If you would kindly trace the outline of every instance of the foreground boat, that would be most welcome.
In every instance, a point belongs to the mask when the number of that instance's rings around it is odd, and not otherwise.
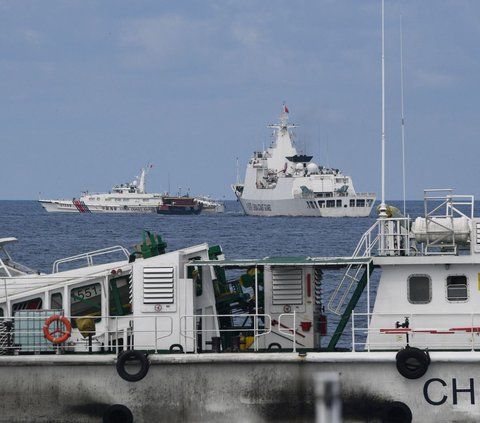
[[[474,217],[472,196],[454,196],[449,190],[425,192],[425,216],[412,221],[389,206],[362,238],[351,257],[274,257],[226,260],[220,247],[202,244],[167,253],[160,237],[147,233],[133,253],[117,246],[55,261],[50,274],[40,275],[14,262],[9,254],[0,260],[0,309],[3,316],[0,326],[0,371],[3,377],[0,386],[2,419],[11,422],[89,422],[102,421],[169,422],[279,421],[312,422],[315,418],[314,375],[333,371],[340,379],[344,422],[477,422],[480,418],[477,405],[480,367],[480,299],[477,288],[480,265],[480,219]],[[0,240],[3,251],[14,239]],[[324,292],[333,292],[327,301]]]
[[[39,201],[43,208],[48,212],[98,213],[155,213],[158,207],[161,203],[161,197],[165,194],[151,193],[147,193],[145,187],[145,179],[151,164],[141,169],[140,175],[131,182],[122,184],[114,185],[109,193],[84,193],[78,198],[74,198],[71,200],[54,200],[40,199]]]
[[[289,129],[297,126],[288,123],[288,108],[284,106],[278,124],[268,126],[275,130],[275,139],[270,147],[266,151],[254,153],[247,166],[244,184],[236,183],[232,188],[245,214],[257,216],[305,216],[328,217],[364,217],[369,215],[375,200],[375,193],[356,193],[353,184],[351,177],[344,174],[338,169],[320,166],[312,162],[312,156],[299,154],[293,141]]]

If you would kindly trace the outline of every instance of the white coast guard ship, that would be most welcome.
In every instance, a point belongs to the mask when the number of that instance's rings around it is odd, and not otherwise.
[[[375,200],[375,193],[356,193],[353,184],[351,177],[337,169],[320,166],[310,161],[313,157],[298,153],[289,129],[297,126],[293,124],[288,124],[288,109],[285,104],[278,123],[268,126],[274,129],[275,138],[268,150],[261,152],[255,152],[248,163],[243,184],[237,183],[231,186],[245,214],[257,216],[306,216],[329,217],[364,217],[369,215]]]
[[[62,199],[56,200],[38,200],[43,208],[48,212],[96,213],[156,213],[158,206],[162,204],[162,194],[154,193],[147,193],[145,187],[145,179],[148,171],[152,165],[147,165],[141,169],[140,175],[131,182],[122,184],[114,185],[109,193],[84,193],[78,198],[74,198],[71,200]]]
[[[352,257],[274,257],[226,260],[220,247],[202,244],[167,253],[162,239],[147,232],[133,254],[118,246],[55,261],[51,274],[37,274],[15,262],[8,253],[0,257],[0,356],[2,420],[20,422],[130,422],[252,422],[293,421],[301,423],[315,422],[315,375],[326,373],[338,376],[344,423],[425,423],[454,422],[471,423],[480,421],[480,297],[477,284],[480,277],[480,219],[473,214],[473,196],[455,196],[448,190],[425,193],[426,216],[413,221],[385,206],[375,225],[365,233]],[[0,239],[0,251],[15,241],[14,237]],[[332,293],[329,301],[323,299],[327,291]],[[113,253],[112,260],[100,260]]]

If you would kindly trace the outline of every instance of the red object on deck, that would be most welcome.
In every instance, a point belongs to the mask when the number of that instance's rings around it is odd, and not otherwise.
[[[311,329],[312,323],[313,322],[307,321],[301,321],[300,324],[302,331],[307,332]]]
[[[327,317],[324,315],[320,315],[319,318],[319,334],[322,336],[326,336],[327,334]]]

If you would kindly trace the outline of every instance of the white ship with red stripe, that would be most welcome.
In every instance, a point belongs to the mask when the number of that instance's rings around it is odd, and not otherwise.
[[[95,213],[156,213],[157,209],[162,203],[162,197],[166,194],[152,193],[147,193],[145,189],[145,177],[152,165],[148,165],[141,169],[140,175],[131,182],[113,186],[112,190],[107,193],[84,193],[78,198],[74,198],[71,200],[62,199],[52,200],[39,200],[43,208],[49,212]]]

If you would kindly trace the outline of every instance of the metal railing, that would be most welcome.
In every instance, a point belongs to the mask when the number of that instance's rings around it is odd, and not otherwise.
[[[425,244],[425,254],[457,254],[457,235],[455,229],[455,219],[459,218],[465,218],[471,221],[474,215],[474,195],[454,195],[452,189],[425,189],[424,194],[425,234],[426,239]]]
[[[164,315],[148,316],[136,316],[132,315],[103,317],[98,315],[84,316],[64,316],[63,310],[22,310],[13,317],[0,319],[0,355],[74,352],[78,353],[107,352],[118,354],[124,349],[135,349],[152,351],[156,353],[168,350],[175,345],[179,345],[190,352],[198,353],[198,343],[201,339],[204,345],[214,337],[242,335],[254,337],[253,343],[246,346],[243,350],[258,351],[263,348],[259,344],[260,339],[270,334],[273,323],[272,318],[269,314],[182,315],[176,325],[173,317]],[[71,327],[70,336],[63,342],[58,344],[46,338],[44,328],[46,321],[53,315],[68,319]],[[295,312],[282,314],[278,316],[278,331],[285,338],[291,339],[292,349],[296,352],[297,326],[298,319]],[[248,326],[235,326],[219,329],[217,324],[222,318],[241,319],[251,319]],[[48,329],[63,335],[67,329],[63,321],[54,321]],[[286,324],[286,317],[294,318],[291,325]],[[205,327],[205,321],[212,319],[211,327]],[[204,327],[198,325],[203,320]],[[168,342],[161,342],[168,338]]]
[[[192,340],[194,343],[195,352],[198,353],[198,346],[197,342],[199,335],[205,334],[210,338],[226,333],[242,335],[246,332],[253,332],[254,340],[253,346],[254,351],[258,351],[258,339],[271,333],[272,320],[270,315],[266,314],[224,314],[220,315],[214,314],[204,314],[200,315],[183,315],[180,319],[180,333],[183,338]],[[243,318],[247,319],[249,318],[253,320],[253,327],[238,326],[225,329],[218,329],[217,322],[222,318],[240,319]],[[206,319],[214,319],[215,324],[210,328],[198,328],[197,322],[203,322]],[[261,327],[259,324],[259,319],[263,319]],[[188,326],[188,319],[191,319],[191,324]],[[193,329],[186,329],[190,326]]]
[[[453,350],[451,349],[480,351],[480,313],[456,313],[448,315],[450,324],[445,325],[445,313],[352,313],[351,339],[352,351],[363,350],[369,351],[376,350],[397,350],[407,345],[434,350]],[[431,324],[436,320],[443,323],[441,325]],[[371,323],[373,318],[378,322],[374,327]]]
[[[129,251],[125,248],[121,246],[113,246],[102,249],[80,254],[73,256],[60,259],[56,260],[53,264],[52,273],[58,273],[60,264],[70,263],[75,261],[86,260],[88,266],[93,266],[93,258],[109,254],[120,253],[124,255],[128,259],[130,255]]]
[[[173,318],[169,316],[112,316],[108,317],[90,316],[64,316],[62,310],[22,310],[23,315],[0,319],[0,355],[29,354],[35,354],[43,352],[77,352],[81,353],[92,352],[112,352],[117,354],[124,349],[133,348],[134,336],[146,335],[150,342],[140,343],[135,343],[135,348],[157,352],[162,349],[159,344],[161,340],[173,335]],[[56,315],[67,318],[71,326],[70,336],[65,342],[57,344],[47,339],[45,335],[44,328],[47,318]],[[60,321],[51,323],[50,328],[53,333],[64,333],[68,330],[66,325]],[[83,329],[79,328],[79,319],[92,321],[89,328]],[[148,326],[141,323],[148,320]]]

